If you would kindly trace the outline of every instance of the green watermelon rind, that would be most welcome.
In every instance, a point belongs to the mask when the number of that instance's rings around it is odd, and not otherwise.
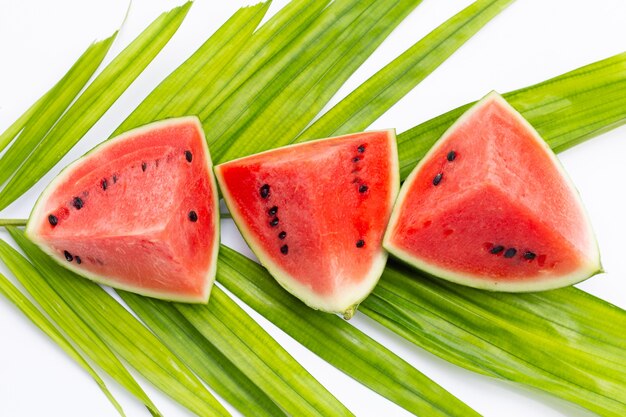
[[[359,286],[345,287],[341,294],[346,294],[340,299],[329,299],[325,297],[321,297],[309,290],[307,286],[299,283],[294,279],[276,263],[271,260],[271,256],[264,251],[261,245],[256,242],[254,234],[245,226],[244,222],[238,221],[241,215],[233,205],[228,202],[234,200],[226,187],[221,186],[225,183],[221,173],[219,164],[214,169],[215,175],[225,202],[239,231],[250,248],[259,261],[277,281],[280,285],[311,308],[331,313],[341,314],[347,319],[351,318],[355,313],[359,305],[371,292],[377,284],[384,270],[388,257],[387,251],[381,247],[378,258],[374,259],[369,273],[361,282]],[[374,132],[386,132],[389,140],[391,163],[391,191],[390,206],[393,206],[400,188],[399,165],[395,129],[382,129]],[[308,144],[326,141],[336,140],[343,137],[353,136],[353,133],[344,135],[304,142],[286,146],[283,148],[292,148],[304,146]],[[243,157],[227,162],[230,163],[248,158]],[[274,151],[268,150],[255,155],[262,155]]]
[[[456,122],[452,124],[421,160],[406,179],[400,191],[383,240],[383,246],[394,257],[430,275],[463,285],[486,290],[508,292],[531,292],[555,289],[575,284],[603,272],[600,257],[599,247],[587,213],[579,194],[575,186],[559,160],[549,146],[532,125],[514,108],[496,92],[492,91],[464,113]],[[476,109],[489,100],[496,100],[502,105],[509,108],[512,112],[528,130],[550,157],[566,182],[573,191],[573,196],[577,201],[583,214],[591,241],[589,243],[588,258],[577,271],[558,278],[551,276],[546,279],[539,277],[532,277],[513,281],[490,280],[483,277],[454,272],[437,266],[416,257],[412,254],[394,245],[392,241],[392,231],[398,220],[399,212],[395,207],[400,207],[425,161],[428,161],[430,156],[435,154],[445,139],[460,124],[470,117]]]
[[[220,240],[220,226],[219,203],[217,195],[217,186],[213,171],[213,164],[207,143],[205,139],[203,127],[197,116],[186,116],[182,117],[165,119],[135,128],[103,142],[92,149],[65,167],[46,187],[37,200],[31,212],[25,230],[25,235],[56,262],[65,268],[79,275],[97,283],[133,293],[174,302],[194,303],[207,304],[211,290],[215,281]],[[207,172],[210,176],[211,182],[214,192],[213,212],[215,228],[213,245],[212,262],[206,276],[207,282],[204,293],[196,297],[188,297],[161,291],[153,291],[138,287],[120,283],[104,276],[86,271],[60,258],[56,252],[43,241],[39,239],[35,231],[37,226],[44,220],[47,214],[43,211],[41,204],[56,187],[60,183],[72,172],[72,168],[83,161],[87,157],[128,138],[161,126],[176,124],[183,124],[191,122],[196,125],[201,136],[206,154]]]

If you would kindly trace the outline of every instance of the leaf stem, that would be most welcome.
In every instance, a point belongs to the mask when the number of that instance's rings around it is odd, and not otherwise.
[[[26,226],[27,222],[27,219],[0,219],[0,227],[13,226]]]

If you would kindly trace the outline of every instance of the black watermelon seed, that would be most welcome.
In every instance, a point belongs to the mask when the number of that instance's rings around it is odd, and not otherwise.
[[[75,256],[75,259],[77,264],[81,264],[82,262],[81,258],[79,256]]]
[[[186,150],[185,153],[185,157],[188,163],[192,162],[193,156],[191,152],[192,151]]]
[[[69,262],[72,262],[74,258],[66,249],[64,252],[65,259]]]
[[[48,216],[48,220],[49,222],[52,226],[56,226],[58,223],[58,218],[55,216],[51,214]]]
[[[356,246],[357,248],[361,248],[364,247],[365,243],[365,241],[361,239],[356,242]]]
[[[278,235],[279,239],[284,240],[287,235],[288,234],[284,231],[281,231]]]
[[[147,168],[147,164],[144,162],[143,161],[141,167],[142,171],[144,171],[145,172]]]
[[[277,211],[278,211],[278,207],[277,206],[273,206],[268,210],[268,214],[269,216],[273,216],[276,215]]]
[[[364,153],[365,149],[365,145],[360,145],[357,149],[358,152],[360,153]]]
[[[368,191],[368,186],[366,185],[360,185],[358,189],[359,193],[364,193]]]
[[[196,212],[192,210],[188,213],[188,217],[191,222],[196,222],[198,220],[198,216]]]
[[[497,254],[501,253],[504,249],[504,246],[498,245],[499,246],[494,246],[490,251],[491,254]]]
[[[455,151],[450,151],[447,155],[447,160],[451,162],[454,161],[457,155]]]
[[[443,173],[439,173],[434,177],[432,182],[434,186],[435,186],[439,185],[443,177]]]
[[[535,259],[536,255],[536,254],[530,251],[526,251],[523,256],[524,258],[528,260],[531,260]]]
[[[113,175],[112,178],[114,184],[116,183],[118,178],[117,175]]]
[[[278,217],[274,217],[270,222],[270,226],[275,227],[279,224],[279,220]]]
[[[280,250],[282,254],[287,255],[288,253],[288,244],[287,246],[286,244],[281,246]]]
[[[77,210],[80,210],[84,205],[84,203],[82,199],[78,197],[74,197],[72,204]]]
[[[270,187],[268,184],[264,184],[260,189],[260,194],[263,199],[267,199],[270,195]]]
[[[108,186],[108,184],[107,179],[102,179],[100,184],[103,190],[106,191],[106,190]]]
[[[514,257],[517,252],[518,251],[514,248],[510,248],[505,251],[504,256],[506,258],[510,258]]]
[[[355,163],[360,161],[360,158],[358,157],[355,157],[351,160]]]

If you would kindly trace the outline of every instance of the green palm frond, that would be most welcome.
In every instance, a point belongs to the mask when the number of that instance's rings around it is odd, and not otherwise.
[[[507,6],[512,0],[479,0],[451,18],[364,83],[320,118],[312,121],[346,80],[420,1],[294,0],[259,27],[270,2],[240,9],[184,63],[167,77],[117,129],[117,133],[160,118],[196,114],[201,116],[212,152],[218,162],[288,143],[366,128]],[[150,330],[102,288],[61,268],[14,228],[8,228],[31,262],[0,242],[0,256],[68,339],[5,278],[0,275],[0,291],[87,369],[109,396],[99,377],[72,346],[71,341],[96,364],[157,413],[147,397],[116,357],[124,360],[158,388],[198,415],[229,415],[225,408],[202,386],[201,379],[245,415],[350,415],[349,411],[319,384],[218,286],[208,307],[173,304],[119,292]],[[620,333],[626,323],[625,312],[574,288],[539,294],[490,294],[428,279],[391,261],[373,295],[362,304],[363,312],[409,341],[449,361],[480,373],[529,385],[606,415],[625,415],[624,346]],[[74,103],[70,104],[104,56],[112,38],[91,46],[65,77],[0,136],[0,149],[14,142],[0,162],[0,179],[12,177],[0,194],[0,209],[21,196],[69,151],[145,68],[177,30],[189,8],[189,3],[159,17],[96,77]],[[310,310],[279,287],[259,265],[224,247],[219,257],[218,282],[325,360],[411,412],[422,415],[465,416],[475,412],[378,343],[339,318]],[[626,122],[626,52],[505,96],[558,152]],[[463,106],[413,128],[397,137],[403,178],[441,134],[469,105]],[[538,330],[530,334],[521,323],[531,323]],[[591,319],[597,315],[607,318],[601,321]],[[505,308],[511,315],[497,314]]]
[[[159,411],[125,367],[115,355],[100,338],[97,333],[86,324],[54,290],[32,264],[18,252],[5,242],[0,240],[0,258],[32,297],[75,345],[101,369],[111,376],[122,386],[141,401],[152,411],[153,415],[160,415]],[[12,234],[16,234],[16,230],[8,229]]]
[[[212,298],[209,306],[196,306],[188,304],[177,304],[176,309],[206,338],[214,344],[246,373],[248,377],[267,393],[288,415],[319,417],[332,416],[354,416],[296,361],[263,329],[217,286],[212,291]]]
[[[9,227],[10,234],[50,286],[58,295],[89,327],[108,347],[155,386],[182,405],[200,416],[214,417],[230,415],[227,411],[203,385],[181,360],[176,356],[139,321],[103,289],[98,285],[81,277],[62,267],[25,237],[22,231]]]
[[[338,316],[316,311],[305,305],[281,287],[264,268],[228,247],[221,246],[218,262],[218,281],[243,301],[320,357],[360,382],[416,415],[470,417],[478,414],[473,410],[396,355]]]
[[[535,127],[556,153],[560,152],[609,130],[626,123],[626,51],[619,54],[574,70],[538,84],[504,94],[505,98]],[[404,179],[432,145],[459,116],[467,110],[473,103],[469,103],[423,123],[398,135],[398,149],[400,162],[401,178]]]
[[[249,378],[225,355],[215,345],[211,343],[210,338],[206,338],[180,313],[173,304],[121,291],[116,291],[126,303],[169,349],[177,355],[180,359],[218,394],[241,412],[244,416],[255,417],[275,417],[286,416],[285,412],[275,404],[267,394]]]
[[[626,312],[572,287],[564,289],[533,294],[517,294],[495,293],[471,289],[427,277],[392,262],[387,268],[378,286],[373,293],[361,306],[361,311],[406,339],[450,362],[479,373],[528,385],[578,404],[604,416],[623,416],[626,412],[626,387],[624,358],[626,353],[623,330],[626,325]],[[608,313],[614,319],[610,322],[604,321]],[[589,317],[604,317],[590,323]],[[595,339],[599,333],[603,339]]]
[[[177,117],[198,113],[200,109],[193,109],[191,105],[206,97],[207,89],[214,88],[215,83],[219,83],[223,78],[222,74],[232,68],[231,61],[237,57],[248,56],[241,50],[244,46],[248,48],[249,40],[269,7],[269,1],[240,9],[227,21],[190,57],[155,88],[115,131],[111,136],[116,136],[123,132],[160,119],[171,117]],[[285,14],[283,9],[274,19]],[[255,40],[260,35],[255,34]]]
[[[431,73],[486,24],[514,1],[512,0],[483,0],[475,2],[442,24],[395,59],[356,89],[297,136],[295,141],[299,142],[304,140],[341,135],[366,129],[369,125],[390,108]]]
[[[66,110],[101,64],[116,36],[115,34],[108,38],[90,45],[60,81],[29,109],[22,117],[28,116],[22,120],[18,119],[4,134],[7,140],[13,135],[18,137],[0,160],[0,185],[4,183],[14,174],[21,164],[41,142],[47,133]],[[21,131],[19,135],[13,133],[19,126]]]
[[[110,63],[103,70],[88,86],[84,91],[60,118],[54,118],[59,112],[54,103],[47,120],[41,119],[40,124],[52,126],[51,122],[55,122],[51,130],[37,129],[38,136],[28,142],[29,148],[20,151],[20,156],[28,155],[21,165],[15,171],[11,171],[12,177],[0,193],[0,210],[6,207],[29,189],[63,157],[104,114],[109,108],[141,73],[172,37],[182,22],[191,6],[190,2],[161,15]],[[72,90],[74,97],[67,97],[72,101],[79,90]],[[50,95],[49,100],[55,100],[56,96]]]
[[[84,369],[88,372],[121,416],[125,415],[121,407],[117,401],[113,396],[101,378],[97,373],[72,345],[33,303],[17,288],[4,276],[0,273],[0,293],[17,307],[34,324],[50,337],[50,338]]]
[[[285,144],[309,123],[352,74],[421,0],[378,1],[374,0],[339,0],[329,5],[304,35],[297,39],[272,61],[258,70],[224,101],[222,105],[210,114],[202,111],[201,118],[205,126],[212,126],[206,137],[214,159],[218,163]],[[272,137],[272,142],[266,142],[265,137]]]

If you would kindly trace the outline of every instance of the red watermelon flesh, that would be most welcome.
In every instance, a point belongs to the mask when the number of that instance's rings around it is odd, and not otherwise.
[[[115,287],[163,299],[190,302],[207,302],[215,275],[219,236],[219,216],[216,187],[209,153],[200,122],[195,116],[157,122],[128,132],[105,142],[64,169],[43,192],[32,212],[25,232],[30,238],[60,263],[87,278]]]
[[[250,246],[261,262],[284,287],[313,308],[341,313],[348,317],[353,314],[356,307],[371,291],[381,275],[387,256],[382,247],[382,239],[399,186],[399,178],[395,135],[393,131],[374,131],[315,141],[285,147],[225,163],[216,167],[216,175],[225,200],[237,225]]]
[[[505,291],[533,291],[555,288],[579,282],[601,270],[599,252],[593,232],[579,196],[554,154],[529,123],[498,94],[491,93],[465,113],[441,138],[415,168],[403,185],[385,237],[385,247],[395,256],[433,275],[473,287]]]

